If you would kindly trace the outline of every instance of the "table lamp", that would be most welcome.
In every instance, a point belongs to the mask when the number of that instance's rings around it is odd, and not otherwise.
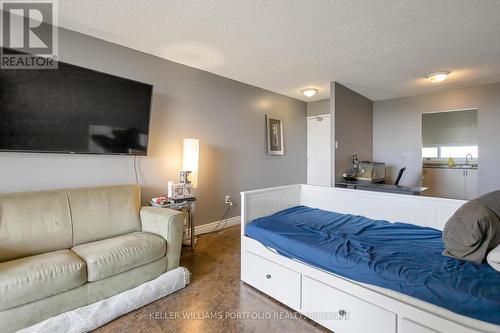
[[[199,152],[199,140],[192,138],[185,138],[183,141],[183,171],[190,171],[190,177],[191,183],[193,188],[197,188],[198,180],[198,174]]]

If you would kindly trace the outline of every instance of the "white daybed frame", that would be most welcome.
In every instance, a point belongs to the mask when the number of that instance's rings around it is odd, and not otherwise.
[[[353,281],[278,254],[257,241],[245,236],[245,225],[253,220],[298,205],[304,205],[341,213],[361,215],[369,218],[404,222],[431,227],[442,230],[447,220],[465,201],[440,198],[436,198],[306,185],[292,185],[251,191],[241,192],[241,280],[247,283],[337,333],[353,332],[390,333],[443,333],[500,332],[500,326],[459,315],[442,308],[393,291]]]

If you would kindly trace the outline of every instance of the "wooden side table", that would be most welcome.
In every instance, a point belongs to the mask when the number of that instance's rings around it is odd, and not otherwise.
[[[167,208],[187,212],[187,221],[188,227],[190,234],[190,246],[192,250],[195,246],[196,235],[195,237],[195,228],[193,216],[193,210],[195,205],[196,199],[191,201],[187,201],[176,203],[165,204],[161,205],[155,204],[149,200],[149,204],[156,207]]]

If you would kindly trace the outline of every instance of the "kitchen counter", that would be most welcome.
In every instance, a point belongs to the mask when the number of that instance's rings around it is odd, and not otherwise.
[[[385,184],[375,183],[364,181],[359,180],[355,181],[346,181],[341,178],[336,180],[335,187],[340,187],[352,189],[356,189],[372,191],[376,191],[393,193],[413,195],[419,195],[423,192],[429,188],[425,187],[421,187],[405,186]]]
[[[423,168],[430,168],[449,169],[464,169],[471,170],[469,169],[476,170],[478,169],[478,165],[475,164],[467,166],[468,165],[455,165],[451,167],[450,167],[446,164],[441,165],[441,164],[425,164],[424,163]]]

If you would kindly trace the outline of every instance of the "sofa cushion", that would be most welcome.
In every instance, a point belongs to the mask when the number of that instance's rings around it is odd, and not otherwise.
[[[61,250],[10,261],[0,263],[0,311],[1,311],[37,300],[69,290],[82,285],[87,282],[85,263],[72,252],[68,250]]]
[[[141,232],[134,232],[134,233],[76,246],[71,249],[86,262],[87,266],[88,281],[95,281],[106,278],[111,276],[151,262],[164,256],[166,252],[166,241],[161,237],[149,233]]]
[[[66,192],[64,190],[60,191],[33,192],[5,194],[0,194],[0,262],[6,261],[58,250],[69,249],[72,245],[72,231],[70,214]]]
[[[137,185],[119,185],[117,186],[94,187],[86,188],[68,189],[67,192],[71,213],[73,225],[73,246],[105,239],[126,234],[137,231],[141,231],[141,224],[139,215],[140,207],[140,187]]]

